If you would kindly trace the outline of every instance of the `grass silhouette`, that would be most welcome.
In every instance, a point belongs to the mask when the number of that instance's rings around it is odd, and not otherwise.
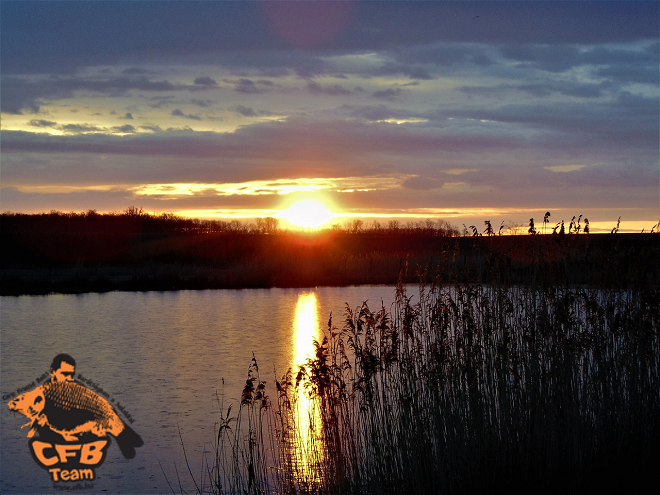
[[[219,424],[215,456],[207,462],[204,476],[197,484],[199,493],[346,493],[454,493],[531,491],[543,493],[641,490],[645,483],[655,481],[660,441],[660,300],[657,289],[625,290],[558,287],[509,287],[493,285],[461,285],[421,287],[419,303],[413,304],[400,283],[394,307],[371,310],[366,303],[354,310],[347,307],[343,326],[338,330],[330,319],[323,340],[315,343],[315,356],[276,380],[270,393],[253,358],[238,410],[227,409]]]

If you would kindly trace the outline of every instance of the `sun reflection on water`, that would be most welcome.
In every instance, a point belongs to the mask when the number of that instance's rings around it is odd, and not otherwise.
[[[301,385],[296,398],[297,405],[296,412],[298,429],[297,433],[298,437],[294,447],[297,451],[294,456],[298,462],[298,474],[306,478],[315,471],[314,466],[321,461],[317,439],[320,432],[321,423],[319,411],[313,399],[307,395]],[[309,358],[314,357],[314,349],[313,340],[321,340],[322,336],[318,318],[317,299],[315,292],[304,292],[299,295],[296,307],[294,321],[294,338],[293,343],[294,349],[291,367],[295,370]]]
[[[317,298],[315,292],[304,292],[299,295],[295,311],[294,324],[294,353],[292,365],[294,368],[303,363],[309,358],[313,357],[314,353],[313,339],[320,339],[320,331],[317,310]]]

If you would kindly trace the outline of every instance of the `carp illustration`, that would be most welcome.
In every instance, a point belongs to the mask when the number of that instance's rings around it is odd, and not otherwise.
[[[47,427],[68,441],[76,441],[78,435],[89,433],[102,438],[109,434],[115,437],[122,453],[127,460],[135,457],[135,448],[142,446],[143,442],[140,436],[121,420],[108,401],[83,385],[74,381],[49,381],[38,387],[17,397],[8,403],[9,409],[26,416],[30,421],[21,427],[31,426],[27,437],[34,436],[38,426]]]

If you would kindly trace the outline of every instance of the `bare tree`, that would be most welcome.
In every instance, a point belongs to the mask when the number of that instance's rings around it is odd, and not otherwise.
[[[349,231],[352,233],[358,233],[362,232],[364,224],[362,220],[358,219],[354,219],[349,226]]]

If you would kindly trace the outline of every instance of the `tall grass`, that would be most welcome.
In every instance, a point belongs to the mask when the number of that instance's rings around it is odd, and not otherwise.
[[[315,343],[315,356],[295,372],[291,370],[275,381],[274,396],[269,398],[255,359],[252,363],[238,411],[228,410],[219,425],[216,452],[197,488],[204,493],[469,493],[477,491],[595,492],[604,488],[631,491],[657,479],[657,451],[660,446],[660,305],[657,291],[602,290],[461,285],[421,288],[419,302],[414,305],[401,284],[393,308],[370,309],[366,303],[354,310],[348,307],[340,330],[330,318],[324,340]]]

